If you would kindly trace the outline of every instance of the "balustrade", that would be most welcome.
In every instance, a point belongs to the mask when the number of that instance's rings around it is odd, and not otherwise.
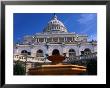
[[[39,58],[29,56],[28,58],[27,56],[27,61],[31,61],[31,62],[35,61],[36,62],[41,61],[45,61],[45,58],[43,57],[41,58],[37,57]],[[17,61],[18,60],[25,61],[25,56],[21,55],[14,55],[14,60]]]
[[[98,56],[95,55],[97,54],[95,53],[92,54],[80,56],[71,57],[67,57],[63,62],[71,62],[81,60],[82,60],[86,59],[84,60],[89,59],[94,59]],[[29,56],[28,58],[27,56],[27,61],[33,62],[37,62],[41,61],[45,62],[47,60],[43,57],[33,57]],[[25,59],[26,57],[22,55],[14,55],[14,60],[17,61],[18,60],[25,61]]]
[[[97,57],[95,53],[92,53],[92,54],[80,56],[68,57],[66,58],[64,62],[71,62],[80,60],[85,59],[95,59]]]

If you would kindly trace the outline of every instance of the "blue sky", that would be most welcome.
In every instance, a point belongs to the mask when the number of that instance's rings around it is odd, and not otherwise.
[[[22,39],[24,37],[22,36],[29,35],[34,35],[35,33],[39,33],[43,31],[43,29],[52,18],[55,15],[52,13],[14,13],[13,18],[14,16],[14,42],[16,42]],[[68,32],[74,32],[78,34],[87,34],[89,39],[90,40],[95,39],[93,40],[97,40],[97,14],[95,13],[56,13],[57,16],[60,21],[64,23],[65,26],[68,30]]]

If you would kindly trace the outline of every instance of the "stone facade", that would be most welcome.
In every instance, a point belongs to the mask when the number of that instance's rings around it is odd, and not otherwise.
[[[79,35],[73,32],[71,33],[68,32],[67,29],[61,21],[59,21],[56,15],[54,15],[51,21],[50,20],[45,28],[44,28],[42,33],[36,33],[35,35],[31,36],[24,36],[23,42],[21,42],[17,44],[14,45],[14,55],[24,55],[22,54],[27,53],[28,56],[33,58],[37,58],[36,60],[40,58],[45,58],[47,54],[48,56],[52,55],[52,51],[55,49],[58,49],[61,55],[67,54],[65,55],[68,57],[75,57],[88,54],[97,53],[97,42],[95,41],[87,41],[88,36],[86,35]],[[14,60],[16,60],[15,57]],[[32,59],[31,62],[33,61]]]

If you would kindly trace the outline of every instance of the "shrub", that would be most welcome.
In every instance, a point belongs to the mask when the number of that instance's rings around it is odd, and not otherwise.
[[[97,60],[91,59],[93,60],[91,60],[88,62],[87,67],[88,75],[97,75]]]
[[[23,65],[20,61],[16,61],[18,62],[15,62],[14,69],[14,75],[25,75],[25,69]]]

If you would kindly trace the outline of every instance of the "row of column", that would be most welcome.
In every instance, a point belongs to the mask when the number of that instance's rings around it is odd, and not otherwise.
[[[66,38],[68,37],[64,37],[63,40],[64,42],[69,40]],[[47,38],[42,38],[43,39],[43,42],[47,42]],[[38,41],[39,43],[41,38],[38,38],[36,39],[37,43]],[[59,39],[59,36],[57,41],[60,42],[60,40],[61,36]],[[71,41],[74,41],[74,37],[71,37],[72,39]],[[52,37],[51,41],[53,42],[54,41]],[[70,37],[69,37],[69,38],[70,38]]]
[[[49,30],[54,29],[63,29],[63,27],[61,26],[50,26],[46,28]]]

